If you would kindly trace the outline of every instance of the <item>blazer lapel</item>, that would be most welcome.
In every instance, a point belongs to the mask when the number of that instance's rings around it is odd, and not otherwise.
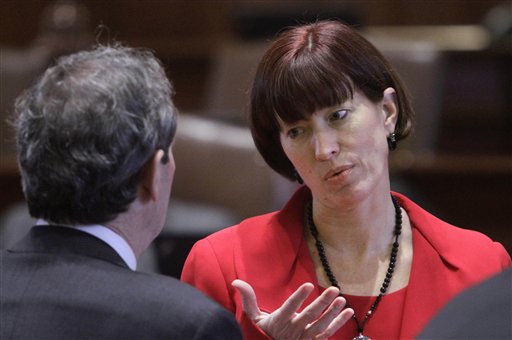
[[[447,281],[446,272],[456,272],[458,268],[457,262],[448,249],[443,248],[443,235],[440,235],[432,220],[436,218],[429,214],[411,201],[402,195],[395,193],[399,198],[402,206],[407,212],[410,218],[413,235],[413,259],[408,287],[403,312],[403,316],[400,337],[405,339],[414,338],[436,311],[449,299],[452,289]]]
[[[430,245],[426,239],[416,230],[413,234],[413,242],[415,247],[420,248],[424,251],[415,251],[411,271],[410,277],[403,309],[403,315],[400,338],[409,339],[415,337],[418,330],[422,329],[428,319],[435,313],[448,297],[446,296],[450,291],[447,287],[446,277],[442,274],[447,265],[435,250]]]
[[[247,227],[260,228],[261,232],[257,232],[259,237],[247,238],[243,235],[243,240],[236,251],[237,257],[237,269],[239,277],[248,281],[254,288],[258,297],[258,303],[261,309],[270,312],[276,309],[301,285],[306,282],[317,283],[314,267],[303,234],[303,217],[304,205],[310,196],[308,188],[300,188],[281,211],[273,216],[263,225],[256,226],[252,225]],[[319,292],[315,290],[302,305],[306,306],[318,296]],[[260,242],[259,246],[253,245]],[[255,249],[253,254],[250,249]]]

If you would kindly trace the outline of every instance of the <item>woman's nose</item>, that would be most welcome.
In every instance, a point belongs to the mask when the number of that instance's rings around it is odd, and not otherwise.
[[[322,161],[329,160],[335,155],[339,152],[340,148],[335,134],[331,132],[322,131],[324,132],[319,132],[314,135],[314,139],[315,157],[318,160]]]

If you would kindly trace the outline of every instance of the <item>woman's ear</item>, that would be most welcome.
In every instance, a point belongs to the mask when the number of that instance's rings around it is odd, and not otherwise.
[[[140,195],[142,200],[151,200],[156,201],[158,198],[158,186],[160,182],[161,172],[163,167],[159,165],[161,165],[161,161],[164,156],[164,151],[159,148],[153,155],[144,167],[140,184]]]
[[[386,130],[389,134],[394,132],[395,128],[398,118],[398,104],[396,98],[396,92],[393,88],[389,87],[384,90],[382,102],[382,108],[385,115],[384,125]]]

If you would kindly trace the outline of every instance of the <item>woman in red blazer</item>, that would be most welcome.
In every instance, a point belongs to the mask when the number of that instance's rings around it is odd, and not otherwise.
[[[409,133],[412,109],[404,88],[397,75],[375,47],[357,33],[341,23],[326,21],[294,28],[282,33],[263,56],[256,73],[251,95],[251,130],[257,147],[268,164],[280,174],[304,184],[281,211],[248,219],[237,225],[214,234],[195,244],[185,264],[182,279],[198,288],[234,313],[242,326],[246,338],[303,339],[315,338],[358,339],[390,339],[414,337],[439,308],[458,292],[510,266],[510,257],[502,246],[479,233],[454,227],[432,216],[402,195],[390,191],[388,153]]]

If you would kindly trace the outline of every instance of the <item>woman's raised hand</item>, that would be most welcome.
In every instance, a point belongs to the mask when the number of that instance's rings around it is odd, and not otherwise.
[[[344,309],[346,302],[344,298],[339,296],[339,290],[335,287],[331,287],[327,289],[317,298],[300,312],[297,312],[300,307],[315,287],[310,283],[305,283],[298,288],[278,309],[271,313],[262,312],[257,305],[257,299],[254,290],[247,282],[236,279],[231,284],[240,291],[244,311],[251,320],[268,335],[274,339],[326,339],[331,336],[351,318],[354,312],[349,308]]]

